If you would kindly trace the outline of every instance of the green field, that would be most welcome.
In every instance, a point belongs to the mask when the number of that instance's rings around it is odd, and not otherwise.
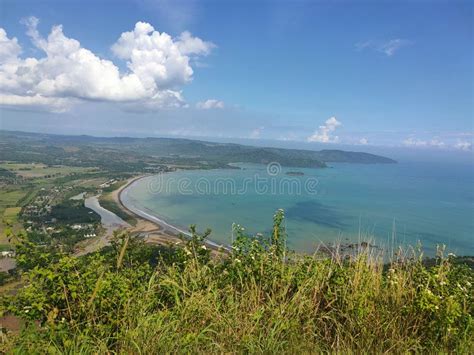
[[[91,168],[75,167],[59,165],[49,166],[44,164],[38,163],[19,163],[8,162],[0,164],[0,168],[6,169],[24,178],[39,178],[48,176],[52,175],[57,176],[62,176],[67,175],[73,173],[80,173],[89,172],[95,170],[95,168]]]
[[[5,234],[6,223],[10,224],[13,227],[14,231],[21,229],[21,227],[18,223],[18,215],[22,208],[17,206],[18,201],[26,195],[27,191],[17,189],[19,190],[12,190],[3,192],[0,195],[0,214],[2,217],[0,221],[0,243],[8,243]]]
[[[9,223],[14,223],[18,221],[18,216],[21,210],[21,207],[10,207],[6,208],[3,214],[3,219]]]
[[[17,202],[26,195],[26,191],[22,190],[18,188],[19,189],[4,190],[0,195],[0,215],[3,215],[6,209],[10,207],[16,207]]]
[[[17,185],[9,185],[2,187],[2,192],[0,195],[0,243],[8,243],[5,232],[8,223],[12,227],[14,232],[18,232],[21,228],[18,218],[22,206],[29,203],[35,197],[37,192],[42,188],[51,188],[54,184],[54,178],[66,175],[73,172],[83,172],[87,170],[83,168],[67,167],[63,166],[59,167],[53,167],[49,168],[42,164],[27,164],[3,163],[0,166],[24,177],[29,176],[28,183],[24,183]],[[32,170],[20,170],[28,167]]]

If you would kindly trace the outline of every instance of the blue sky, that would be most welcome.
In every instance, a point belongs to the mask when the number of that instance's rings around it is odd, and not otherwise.
[[[326,146],[349,145],[404,146],[416,149],[449,149],[472,152],[474,115],[473,108],[473,2],[454,1],[169,1],[147,0],[125,1],[43,1],[1,0],[0,26],[3,30],[3,67],[0,71],[0,128],[62,133],[81,133],[103,135],[142,135],[235,138],[305,142]],[[151,48],[142,45],[155,31],[169,35],[168,44]],[[53,25],[62,25],[62,31],[53,39],[48,38]],[[134,40],[118,40],[124,32],[134,33]],[[70,52],[62,58],[56,51],[60,40],[62,50]],[[109,73],[101,60],[108,60],[113,67]],[[165,57],[158,67],[154,65],[161,52]],[[28,64],[27,58],[36,58],[37,64]],[[11,67],[23,69],[12,75]],[[136,22],[146,23],[137,31]],[[81,49],[91,51],[86,56]]]

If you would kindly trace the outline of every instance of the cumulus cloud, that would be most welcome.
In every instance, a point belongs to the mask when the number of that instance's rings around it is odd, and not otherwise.
[[[180,87],[192,80],[193,72],[190,62],[190,57],[208,55],[215,45],[192,36],[189,32],[184,32],[177,38],[157,31],[148,23],[138,22],[132,31],[122,33],[119,39],[112,47],[113,54],[126,61],[128,71],[122,73],[116,64],[109,60],[102,59],[91,51],[81,46],[80,42],[65,35],[61,25],[54,26],[46,39],[37,31],[38,19],[32,17],[22,21],[27,27],[27,33],[33,44],[46,55],[41,58],[20,58],[21,49],[16,38],[9,38],[5,30],[0,27],[0,104],[19,107],[43,107],[52,111],[66,111],[73,103],[83,100],[116,102],[149,109],[159,109],[171,107],[180,107],[185,105]]]
[[[68,111],[73,103],[73,100],[63,98],[49,97],[44,97],[36,94],[36,95],[23,96],[19,95],[3,94],[0,93],[0,105],[7,107],[16,108],[22,107],[37,111],[65,112]]]
[[[308,143],[309,142],[331,143],[335,143],[339,141],[339,137],[334,135],[333,134],[337,127],[343,124],[335,118],[337,117],[332,117],[325,121],[325,125],[319,126],[318,130],[314,134],[307,138]]]
[[[359,144],[364,145],[368,145],[369,142],[367,138],[362,138],[359,140]]]
[[[205,110],[212,109],[223,109],[225,106],[223,101],[221,101],[214,99],[209,99],[207,100],[198,102],[196,105],[196,108]]]
[[[179,49],[182,54],[187,55],[209,55],[212,49],[216,47],[212,42],[206,42],[199,38],[195,37],[188,31],[184,31],[178,38],[177,44]]]
[[[397,38],[386,41],[378,41],[372,40],[364,42],[357,43],[356,46],[357,50],[371,49],[382,53],[388,56],[392,56],[399,50],[403,47],[409,45],[413,44],[413,42],[409,40]]]
[[[16,38],[9,39],[6,32],[3,28],[0,28],[0,63],[7,62],[11,60],[16,58],[21,52],[21,48]]]
[[[464,151],[468,151],[472,150],[472,143],[465,141],[458,141],[455,145],[454,147],[457,149],[459,149]]]

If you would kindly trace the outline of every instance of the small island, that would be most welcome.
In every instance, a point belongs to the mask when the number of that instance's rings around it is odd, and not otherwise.
[[[306,175],[302,172],[298,171],[289,171],[285,173],[286,175],[291,176],[302,176]]]

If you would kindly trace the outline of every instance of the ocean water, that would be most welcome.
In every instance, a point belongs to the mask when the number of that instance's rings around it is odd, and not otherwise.
[[[437,245],[446,245],[448,251],[461,255],[474,255],[474,166],[466,164],[403,162],[398,164],[376,165],[350,164],[332,164],[328,169],[317,169],[283,168],[277,165],[239,164],[240,170],[235,169],[180,171],[141,179],[132,184],[123,196],[124,203],[152,214],[184,230],[191,224],[196,224],[199,230],[212,229],[211,240],[220,243],[230,243],[232,238],[232,223],[238,223],[250,233],[270,233],[273,213],[281,207],[285,212],[289,248],[302,252],[312,252],[319,243],[348,242],[371,239],[376,244],[385,248],[400,245],[413,245],[421,244],[426,254],[433,255]]]

